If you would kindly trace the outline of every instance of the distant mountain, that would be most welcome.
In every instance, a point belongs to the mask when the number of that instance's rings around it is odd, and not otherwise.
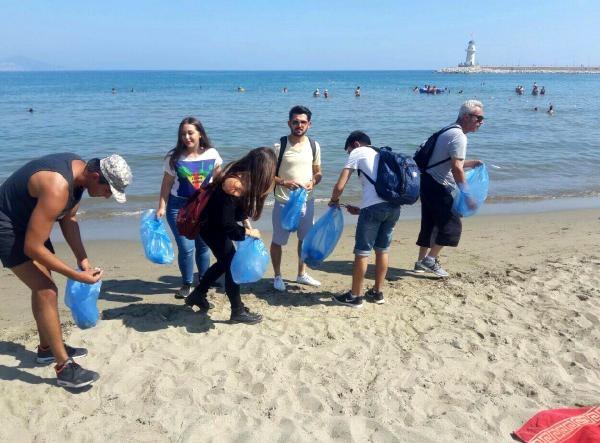
[[[0,71],[33,71],[56,70],[61,69],[60,67],[53,65],[37,60],[31,59],[26,57],[18,56],[0,59]]]

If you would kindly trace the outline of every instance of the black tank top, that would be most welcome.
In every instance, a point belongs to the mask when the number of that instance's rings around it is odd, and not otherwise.
[[[69,184],[69,194],[67,205],[56,220],[60,219],[77,205],[81,199],[84,188],[73,188],[72,160],[82,160],[79,156],[69,153],[61,153],[48,155],[31,161],[13,173],[0,187],[0,218],[10,222],[14,228],[20,231],[25,231],[34,208],[37,203],[37,198],[32,197],[28,191],[28,182],[32,175],[41,171],[52,171],[61,174]]]

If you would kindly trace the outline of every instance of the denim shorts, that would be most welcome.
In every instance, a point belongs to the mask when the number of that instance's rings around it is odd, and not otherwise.
[[[378,252],[387,253],[391,243],[393,230],[400,216],[401,207],[392,205],[387,202],[383,202],[361,209],[357,223],[356,230],[354,254],[360,256],[369,256],[372,249]]]

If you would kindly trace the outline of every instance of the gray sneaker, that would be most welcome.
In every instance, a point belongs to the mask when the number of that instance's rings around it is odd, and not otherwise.
[[[413,272],[418,273],[425,273],[427,269],[422,265],[421,261],[416,261],[414,265]]]
[[[423,267],[425,271],[432,273],[439,277],[445,278],[449,276],[448,272],[443,269],[440,264],[438,260],[428,256],[427,255],[424,259],[419,262],[422,267]]]
[[[57,381],[57,385],[68,388],[81,388],[91,384],[99,379],[99,374],[93,371],[87,370],[83,368],[71,359],[68,359],[63,365],[62,367],[55,366]]]

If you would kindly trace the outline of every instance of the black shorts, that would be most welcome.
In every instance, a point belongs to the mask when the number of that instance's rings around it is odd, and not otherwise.
[[[423,247],[431,247],[432,240],[438,245],[455,247],[458,245],[462,231],[462,223],[460,217],[452,211],[453,201],[453,196],[444,186],[440,184],[427,173],[421,173],[420,195],[421,205],[421,229],[417,241],[417,245]],[[431,239],[433,234],[435,234],[435,238]]]
[[[5,268],[12,268],[31,260],[24,252],[24,248],[25,232],[15,229],[13,225],[4,217],[0,215],[0,260]],[[54,248],[49,238],[44,244],[53,254],[54,252]]]

